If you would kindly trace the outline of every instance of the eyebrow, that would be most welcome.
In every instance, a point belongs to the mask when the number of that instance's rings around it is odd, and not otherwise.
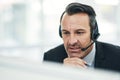
[[[74,31],[86,31],[83,29],[77,29]],[[69,30],[62,29],[62,31],[67,31]]]

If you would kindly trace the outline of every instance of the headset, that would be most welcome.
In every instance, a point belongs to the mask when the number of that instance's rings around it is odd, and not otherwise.
[[[97,40],[100,35],[98,28],[98,25],[96,19],[95,21],[95,28],[92,28],[91,34],[91,38],[94,42],[97,41]],[[62,38],[61,25],[59,25],[59,36]]]

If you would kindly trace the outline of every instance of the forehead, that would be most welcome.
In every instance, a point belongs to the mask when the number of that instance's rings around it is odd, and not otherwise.
[[[73,29],[75,28],[76,29],[89,29],[90,27],[89,22],[89,18],[88,14],[84,13],[79,13],[72,15],[68,15],[66,12],[63,16],[62,20],[61,21],[61,25],[63,29],[70,29],[68,28]]]

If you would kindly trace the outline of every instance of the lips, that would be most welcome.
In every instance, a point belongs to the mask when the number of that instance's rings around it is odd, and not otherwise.
[[[78,53],[80,50],[80,48],[75,48],[71,47],[73,48],[68,48],[68,51],[72,53]]]

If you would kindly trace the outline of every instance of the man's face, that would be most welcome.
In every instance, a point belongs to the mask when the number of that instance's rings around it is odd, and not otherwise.
[[[73,57],[84,58],[91,50],[93,46],[92,46],[88,49],[85,51],[81,51],[81,48],[84,48],[88,46],[91,42],[90,36],[91,38],[90,32],[89,17],[88,15],[84,13],[80,13],[72,15],[68,15],[66,12],[63,16],[62,20],[61,21],[62,36],[65,48],[68,55],[68,57]]]

